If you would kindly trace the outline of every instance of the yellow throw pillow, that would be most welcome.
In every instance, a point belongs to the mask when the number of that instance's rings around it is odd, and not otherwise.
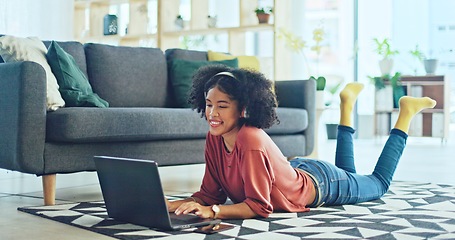
[[[236,58],[238,59],[238,64],[239,68],[247,69],[251,69],[256,71],[260,71],[260,64],[258,59],[254,56],[236,56],[218,52],[216,52],[209,50],[208,53],[208,60],[211,61],[215,61],[230,60]]]

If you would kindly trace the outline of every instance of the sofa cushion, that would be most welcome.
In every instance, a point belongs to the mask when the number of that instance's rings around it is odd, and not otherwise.
[[[74,58],[60,47],[58,43],[52,41],[50,46],[46,55],[47,60],[56,78],[59,85],[59,90],[66,103],[66,107],[78,106],[95,107],[108,107],[108,103],[93,92],[90,84],[87,78],[77,65]]]
[[[165,52],[166,59],[167,61],[171,61],[177,59],[187,60],[196,61],[208,61],[207,51],[203,51],[190,50],[174,48],[172,49],[167,49]]]
[[[170,98],[168,94],[169,90],[167,74],[167,66],[163,52],[157,48],[112,46],[101,44],[89,43],[84,45],[87,62],[87,69],[89,80],[94,92],[109,103],[111,107],[164,107],[168,106]]]
[[[87,71],[86,58],[84,50],[84,46],[79,42],[73,41],[56,41],[61,48],[66,52],[72,56],[77,64],[77,65],[84,74],[88,78]],[[49,48],[52,41],[43,41],[44,45],[45,44],[46,48]]]
[[[162,140],[170,139],[174,140],[196,138],[204,138],[208,130],[207,122],[201,118],[199,114],[190,109],[162,108],[94,108],[74,107],[72,108],[64,108],[47,115],[47,130],[46,141],[55,142],[116,142]]]
[[[226,65],[230,67],[237,68],[238,66],[238,60],[236,59],[220,61],[191,61],[180,59],[176,59],[168,62],[168,66],[169,70],[168,75],[173,88],[173,94],[177,107],[181,107],[188,108],[192,106],[188,102],[189,93],[192,85],[192,76],[200,67],[213,64],[221,64]]]
[[[65,103],[58,90],[58,86],[57,81],[51,70],[51,69],[45,57],[47,50],[42,41],[36,37],[31,37],[25,38],[10,36],[0,37],[0,54],[5,62],[32,61],[41,65],[44,69],[46,73],[47,108],[47,109],[52,111],[64,106]]]
[[[72,142],[76,143],[89,142],[116,142],[139,141],[164,140],[175,140],[205,138],[208,128],[206,121],[197,113],[191,109],[169,108],[94,108],[75,107],[71,108],[62,108],[47,115],[47,128],[46,141],[51,142]],[[265,131],[271,135],[298,134],[305,130],[308,125],[307,114],[306,110],[289,108],[278,108],[277,113],[281,123]]]
[[[269,129],[264,130],[270,135],[279,135],[294,134],[301,133],[306,130],[309,124],[308,119],[308,113],[306,109],[280,107],[276,109],[278,117],[280,121],[280,124],[275,124]]]

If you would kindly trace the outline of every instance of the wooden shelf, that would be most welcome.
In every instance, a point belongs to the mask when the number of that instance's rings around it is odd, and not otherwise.
[[[432,76],[426,75],[428,76],[402,76],[401,80],[402,86],[406,94],[410,96],[421,97],[427,96],[437,101],[436,106],[432,109],[425,109],[415,117],[411,123],[411,127],[409,132],[409,136],[435,137],[439,137],[445,141],[449,135],[449,89],[447,85],[448,80],[446,76]],[[376,106],[380,105],[381,109],[375,111],[375,135],[381,135],[388,134],[389,129],[394,123],[398,114],[399,110],[395,108],[386,109],[380,104],[384,103],[384,96],[378,97],[378,94],[376,94],[375,102]],[[390,83],[386,81],[385,85],[390,87]],[[393,99],[392,95],[388,96]]]
[[[180,15],[181,0],[75,0],[74,9],[74,39],[83,43],[90,42],[105,43],[115,45],[142,46],[159,48],[164,51],[169,48],[181,48],[181,37],[190,36],[227,35],[228,40],[223,51],[227,51],[234,55],[247,55],[247,48],[251,43],[247,41],[249,33],[271,32],[272,48],[269,53],[260,56],[266,76],[274,80],[289,79],[291,72],[291,52],[285,49],[284,45],[276,41],[275,34],[279,27],[287,27],[291,25],[288,15],[292,8],[290,1],[283,1],[273,0],[273,6],[274,10],[272,23],[266,24],[259,24],[254,10],[258,5],[258,0],[244,0],[238,1],[237,13],[232,14],[239,17],[234,21],[239,25],[230,27],[208,27],[207,17],[209,13],[209,0],[190,0],[190,19],[185,19],[186,28],[177,31],[175,24],[176,15]],[[128,27],[128,34],[122,34],[126,29],[119,29],[119,35],[103,36],[103,19],[105,15],[113,13],[113,9],[118,9],[119,22],[123,24],[120,28],[124,28],[125,21]],[[129,15],[127,20],[119,13],[125,13],[125,7],[128,7]],[[261,45],[256,48],[261,49]]]
[[[235,27],[213,28],[196,29],[192,30],[182,30],[168,31],[161,33],[164,35],[169,36],[173,36],[196,35],[213,35],[226,33],[229,34],[229,32],[251,32],[270,31],[274,31],[274,25],[272,24],[258,24],[256,25],[245,26],[239,27]]]

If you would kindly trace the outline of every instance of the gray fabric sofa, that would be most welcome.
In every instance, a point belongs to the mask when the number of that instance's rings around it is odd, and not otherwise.
[[[93,89],[99,96],[109,102],[110,108],[72,107],[65,107],[52,112],[46,112],[46,93],[45,72],[41,66],[33,62],[4,63],[0,58],[0,133],[0,167],[6,169],[43,176],[44,204],[54,204],[56,174],[71,173],[95,170],[93,155],[104,155],[157,160],[160,166],[187,164],[199,164],[204,162],[204,142],[208,127],[199,114],[190,109],[175,108],[170,81],[167,70],[167,61],[174,59],[207,60],[207,52],[173,49],[164,51],[154,48],[122,47],[89,43],[84,45],[77,42],[58,42],[61,47],[75,58],[78,65],[88,78]],[[279,106],[277,110],[281,124],[274,126],[267,131],[287,156],[305,156],[312,152],[314,144],[315,120],[315,82],[310,80],[277,81],[275,90],[278,96]]]

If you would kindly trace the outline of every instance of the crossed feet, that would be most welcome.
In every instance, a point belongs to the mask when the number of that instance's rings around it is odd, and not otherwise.
[[[434,108],[436,104],[436,101],[428,97],[420,97],[402,96],[399,101],[399,115],[395,127],[407,133],[409,129],[409,125],[413,117],[418,113],[424,109]],[[363,90],[364,86],[362,83],[353,82],[347,84],[344,89],[340,93],[340,98],[341,102],[340,106],[340,110],[346,114],[351,114],[353,108],[359,94]],[[340,124],[344,125],[346,124],[342,124],[340,121]]]

